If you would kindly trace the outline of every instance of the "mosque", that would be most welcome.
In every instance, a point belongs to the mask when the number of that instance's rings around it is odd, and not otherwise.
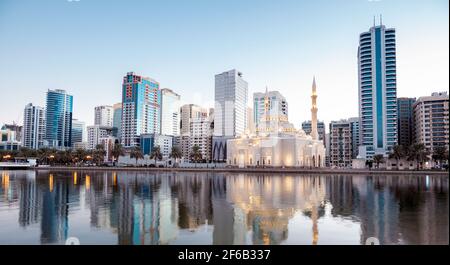
[[[325,166],[325,148],[323,142],[318,138],[317,121],[317,95],[315,77],[312,86],[311,131],[310,135],[306,135],[302,129],[297,129],[289,122],[286,114],[270,111],[269,102],[266,88],[266,95],[264,101],[264,112],[254,132],[247,131],[238,138],[227,140],[227,164],[232,166],[245,167],[257,167],[261,166],[276,167],[306,167],[319,168]]]

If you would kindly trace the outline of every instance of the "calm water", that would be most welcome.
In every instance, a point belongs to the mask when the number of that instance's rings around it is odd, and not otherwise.
[[[449,216],[448,177],[430,176],[342,176],[270,175],[203,173],[181,173],[107,172],[62,172],[0,171],[1,180],[0,195],[0,244],[64,244],[68,237],[77,237],[82,244],[364,244],[367,237],[377,237],[382,244],[448,244]]]

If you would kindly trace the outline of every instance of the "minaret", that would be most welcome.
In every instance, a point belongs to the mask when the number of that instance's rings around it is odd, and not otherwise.
[[[312,101],[311,116],[312,114],[311,121],[311,135],[313,140],[318,140],[317,118],[317,110],[318,112],[317,103],[316,101],[317,99],[316,84],[315,77],[314,75],[312,89],[312,93],[311,97]]]

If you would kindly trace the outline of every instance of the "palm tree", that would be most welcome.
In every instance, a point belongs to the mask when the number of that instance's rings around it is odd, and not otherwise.
[[[162,158],[162,154],[159,146],[154,146],[151,153],[150,154],[150,159],[155,159],[155,168],[156,166],[157,160],[161,160]]]
[[[93,152],[94,161],[96,161],[97,166],[101,164],[102,161],[104,161],[104,157],[106,154],[106,152],[103,145],[99,144],[97,144]]]
[[[136,162],[135,161],[135,166],[137,166],[138,159],[143,159],[144,157],[144,156],[140,148],[138,147],[133,147],[135,148],[131,149],[130,154],[130,158],[135,158]]]
[[[378,155],[374,155],[373,157],[373,161],[376,165],[378,169],[379,168],[379,164],[382,163],[384,163],[384,158],[382,154],[376,154]]]
[[[177,163],[177,161],[178,159],[182,157],[182,154],[180,149],[176,146],[172,146],[171,152],[170,154],[170,158],[174,158]]]
[[[117,160],[118,161],[119,156],[123,156],[124,154],[124,150],[123,146],[119,143],[115,143],[112,151],[111,152],[111,153],[113,157],[114,166]]]
[[[424,144],[420,143],[418,144],[414,144],[410,146],[408,153],[408,160],[412,161],[416,161],[417,165],[417,170],[419,170],[419,168],[422,164],[424,161],[428,160],[429,153],[426,149]]]
[[[18,156],[24,157],[26,161],[27,159],[28,161],[28,157],[33,156],[33,150],[29,148],[25,147],[21,147],[19,151]]]
[[[389,158],[392,159],[396,159],[397,165],[397,170],[399,167],[399,160],[405,157],[406,155],[406,154],[405,150],[402,145],[395,145],[391,151],[390,155],[389,153]]]
[[[202,154],[200,150],[200,147],[198,145],[194,145],[192,149],[191,155],[191,159],[196,163],[202,159]]]
[[[445,160],[446,160],[446,156],[448,152],[446,146],[437,146],[433,151],[432,157],[434,161],[439,162],[439,164],[442,164],[442,161]]]
[[[86,151],[83,149],[76,149],[73,155],[74,156],[74,160],[78,161],[76,162],[84,161],[86,155]]]

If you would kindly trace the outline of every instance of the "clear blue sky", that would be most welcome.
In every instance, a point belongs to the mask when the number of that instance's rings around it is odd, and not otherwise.
[[[214,75],[235,68],[242,71],[249,84],[249,101],[255,91],[263,91],[266,85],[272,90],[278,90],[287,97],[289,104],[289,119],[298,127],[302,121],[310,118],[310,89],[313,75],[316,75],[318,89],[319,119],[327,121],[357,116],[357,62],[356,57],[359,34],[372,26],[374,15],[383,14],[383,24],[397,29],[398,75],[398,95],[418,97],[436,91],[444,91],[449,89],[449,17],[447,0],[214,0],[166,0],[162,1],[112,0],[82,0],[78,1],[58,0],[0,0],[0,123],[22,122],[24,106],[29,102],[43,106],[47,89],[65,89],[74,96],[74,117],[93,124],[93,106],[118,103],[121,98],[121,83],[123,75],[130,71],[154,78],[164,87],[171,88],[182,96],[183,101],[213,106],[214,92]]]

